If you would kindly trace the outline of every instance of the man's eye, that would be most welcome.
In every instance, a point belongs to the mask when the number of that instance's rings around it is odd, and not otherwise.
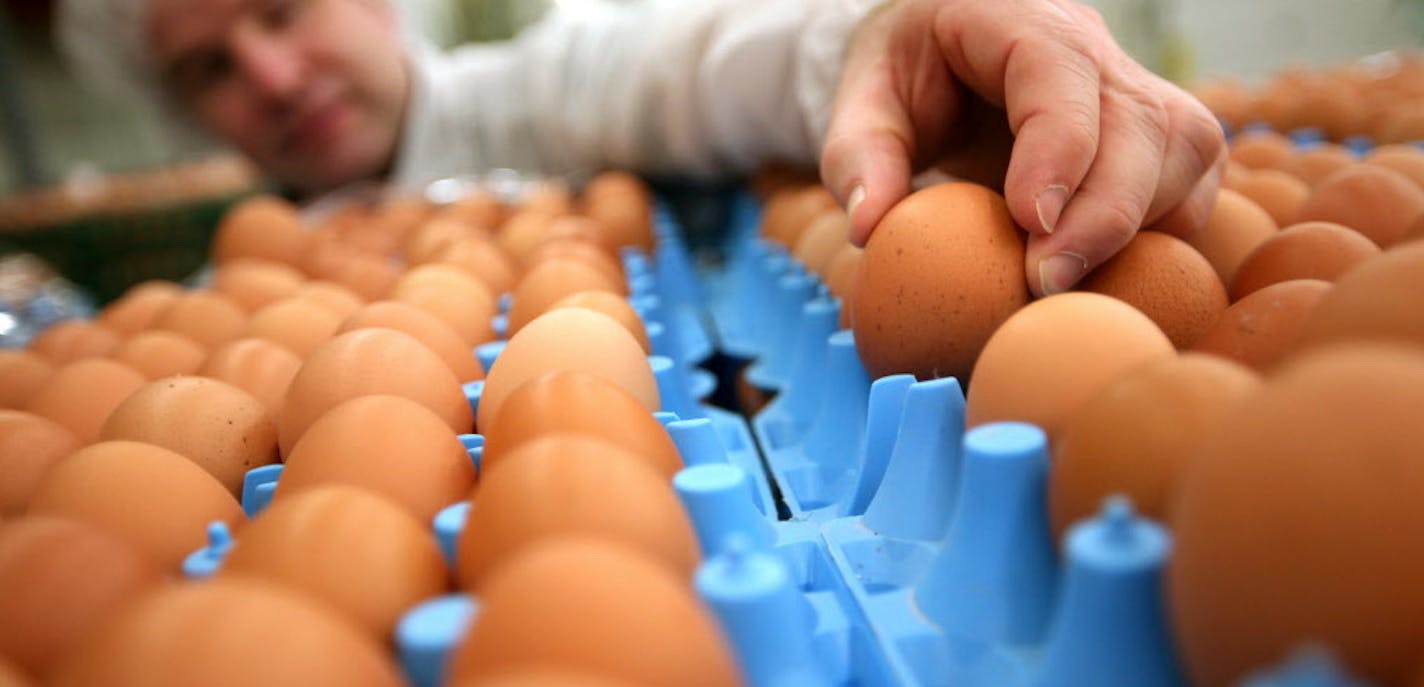
[[[173,71],[171,81],[178,92],[186,97],[196,97],[213,90],[232,75],[232,65],[225,55],[212,55],[186,61]]]
[[[265,4],[261,13],[261,20],[264,25],[273,29],[283,29],[290,25],[304,4],[304,0],[272,0]]]

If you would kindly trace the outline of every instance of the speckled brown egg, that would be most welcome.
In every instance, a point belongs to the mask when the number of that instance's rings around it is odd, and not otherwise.
[[[239,388],[215,379],[189,376],[159,379],[140,388],[123,401],[108,418],[100,432],[100,441],[128,440],[147,443],[166,448],[191,460],[217,479],[236,497],[240,497],[247,470],[277,462],[276,428],[270,412],[260,401]]]
[[[153,323],[152,328],[174,332],[187,337],[210,350],[241,336],[246,319],[246,314],[237,303],[227,296],[211,291],[192,291],[179,296]]]
[[[185,557],[206,544],[207,525],[218,520],[235,527],[246,520],[237,499],[219,481],[188,458],[158,446],[130,441],[108,441],[85,447],[48,469],[33,495],[28,513],[80,520],[119,536],[167,571],[176,571]]]
[[[1255,248],[1277,233],[1278,228],[1271,216],[1258,205],[1237,192],[1222,188],[1218,193],[1217,200],[1206,223],[1186,238],[1187,242],[1209,261],[1223,284],[1230,284],[1239,266]]]
[[[43,357],[30,351],[10,349],[0,351],[0,380],[4,380],[0,387],[0,408],[23,408],[32,396],[41,388],[54,373],[56,367]]]
[[[118,362],[100,358],[92,358],[74,362],[59,368],[27,402],[24,410],[51,419],[68,429],[85,445],[96,441],[103,423],[117,406],[129,395],[145,384],[147,380],[142,374]]]
[[[440,417],[422,405],[404,397],[388,395],[362,395],[343,402],[323,413],[286,455],[287,464],[274,495],[274,502],[320,485],[340,483],[365,488],[391,499],[425,524],[431,521],[437,512],[467,496],[476,479],[475,467],[457,436]]]
[[[1381,247],[1388,247],[1399,241],[1412,222],[1424,213],[1424,191],[1402,174],[1386,168],[1364,164],[1354,164],[1337,172],[1322,180],[1299,210],[1296,222],[1327,221],[1345,225],[1369,238]]]
[[[198,370],[197,374],[225,382],[245,391],[261,402],[274,417],[278,417],[287,388],[303,363],[295,354],[276,344],[265,340],[245,338],[234,341],[213,351]]]
[[[1188,349],[1216,320],[1228,305],[1226,290],[1209,262],[1187,243],[1175,237],[1155,231],[1141,231],[1116,255],[1087,275],[1078,288],[1111,296],[1130,304],[1151,318],[1179,350]]]
[[[497,296],[486,286],[454,266],[431,264],[418,267],[407,272],[395,286],[390,295],[390,299],[414,305],[440,318],[452,326],[472,348],[495,338],[492,319],[498,312]]]
[[[872,233],[861,262],[853,298],[855,345],[871,377],[910,372],[922,379],[952,376],[966,381],[983,346],[995,329],[1030,299],[1024,272],[1025,250],[1023,233],[1013,224],[1003,197],[986,187],[960,182],[936,185],[916,192],[893,207]]]
[[[168,586],[138,599],[80,645],[48,683],[53,687],[251,687],[399,687],[405,683],[387,648],[319,601],[273,582],[250,579],[222,579]]]
[[[221,264],[214,272],[211,287],[215,291],[228,296],[248,313],[255,312],[265,306],[294,295],[307,279],[297,268],[286,264],[252,259],[238,259]]]
[[[1401,244],[1357,265],[1338,279],[1335,288],[1322,299],[1302,327],[1298,347],[1302,349],[1327,343],[1354,340],[1381,339],[1424,344],[1424,288],[1424,243],[1415,241]]]
[[[21,411],[5,409],[0,411],[0,516],[11,517],[23,512],[44,474],[49,468],[81,447],[79,440],[68,430],[49,419]]]
[[[443,320],[413,305],[396,301],[379,301],[365,306],[342,323],[337,332],[343,333],[363,328],[378,327],[401,331],[417,339],[441,357],[461,383],[482,379],[483,371],[472,350],[452,327]]]
[[[1255,203],[1268,213],[1277,225],[1283,227],[1293,223],[1301,206],[1310,194],[1310,187],[1296,177],[1276,169],[1261,169],[1246,172],[1233,183],[1226,185]]]
[[[266,306],[253,313],[246,323],[242,334],[242,338],[256,338],[271,341],[289,350],[302,359],[306,359],[310,354],[340,331],[342,318],[328,308],[310,299],[298,297],[289,297]]]
[[[217,262],[238,258],[256,258],[274,261],[290,265],[298,265],[310,239],[296,208],[286,201],[273,196],[263,195],[246,200],[228,211],[219,225],[213,238],[212,255]]]
[[[59,322],[46,328],[30,341],[27,349],[42,356],[55,365],[62,365],[81,359],[107,356],[120,345],[122,340],[119,334],[98,323],[81,319],[72,319]]]
[[[1332,282],[1350,267],[1380,253],[1380,249],[1367,238],[1347,227],[1332,222],[1312,221],[1286,227],[1256,248],[1241,264],[1231,285],[1231,300],[1235,302],[1253,292],[1271,284],[1294,279],[1318,279]]]
[[[1195,350],[1220,356],[1262,371],[1270,369],[1295,346],[1303,324],[1320,300],[1333,287],[1329,282],[1313,279],[1299,279],[1275,283],[1252,292],[1228,307],[1217,321],[1196,343]]]

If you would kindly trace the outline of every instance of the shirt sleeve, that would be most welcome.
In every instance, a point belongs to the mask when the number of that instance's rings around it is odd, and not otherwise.
[[[574,15],[555,15],[505,44],[463,47],[449,54],[415,51],[414,90],[397,167],[397,179],[409,182],[503,167],[533,172],[574,173],[612,166],[647,171],[709,176],[744,171],[767,159],[814,163],[829,120],[832,99],[848,39],[862,17],[884,0],[659,0]]]

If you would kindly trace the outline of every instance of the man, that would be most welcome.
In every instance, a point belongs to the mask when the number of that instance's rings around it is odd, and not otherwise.
[[[1061,292],[1124,246],[1142,225],[1183,233],[1202,223],[1214,200],[1224,145],[1217,123],[1198,102],[1127,58],[1093,10],[1062,0],[662,0],[545,22],[507,45],[471,46],[446,55],[402,38],[391,0],[66,0],[60,9],[64,42],[81,66],[156,94],[170,107],[240,149],[277,179],[315,193],[372,177],[411,187],[435,178],[499,166],[558,173],[609,166],[703,174],[744,171],[767,159],[819,162],[823,181],[852,214],[852,240],[862,244],[883,214],[909,191],[912,174],[935,164],[953,170],[993,170],[984,181],[1003,186],[1014,219],[1030,233],[1027,274],[1037,294]]]

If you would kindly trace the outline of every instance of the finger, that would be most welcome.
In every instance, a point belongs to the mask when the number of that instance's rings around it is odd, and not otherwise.
[[[1142,224],[1157,188],[1165,145],[1166,114],[1147,92],[1110,89],[1103,92],[1102,140],[1097,158],[1063,214],[1056,231],[1048,235],[1031,236],[1026,257],[1026,268],[1030,289],[1037,295],[1048,295],[1070,289],[1089,271],[1108,259],[1128,243]]]
[[[1198,102],[1184,94],[1170,96],[1165,103],[1169,120],[1167,146],[1157,193],[1147,213],[1146,224],[1155,224],[1162,221],[1170,212],[1178,208],[1189,195],[1194,193],[1200,179],[1217,165],[1224,163],[1226,146],[1221,127]]]
[[[1152,229],[1187,239],[1206,223],[1215,204],[1221,179],[1225,172],[1227,156],[1224,147],[1217,161],[1197,182],[1187,196],[1176,206],[1167,210],[1159,219],[1148,224]]]

